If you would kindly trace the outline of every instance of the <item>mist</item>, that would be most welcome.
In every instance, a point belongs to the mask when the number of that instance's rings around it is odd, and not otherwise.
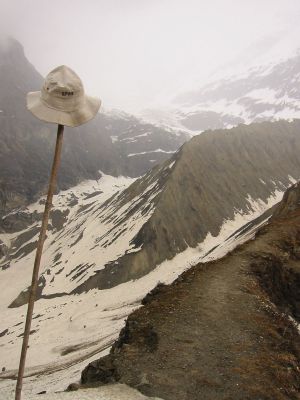
[[[100,96],[106,108],[120,108],[130,112],[134,112],[169,101],[181,91],[205,84],[212,76],[229,65],[236,65],[242,68],[246,65],[257,62],[275,49],[280,57],[281,51],[289,51],[298,47],[298,30],[297,26],[300,14],[300,4],[298,0],[212,0],[208,1],[184,0],[59,0],[0,0],[1,12],[0,16],[1,36],[13,36],[22,43],[27,57],[40,73],[44,76],[57,65],[66,64],[76,71],[83,81],[88,94]]]

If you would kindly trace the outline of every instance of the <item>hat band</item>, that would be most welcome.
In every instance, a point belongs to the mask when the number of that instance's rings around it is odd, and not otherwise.
[[[85,102],[85,98],[84,95],[76,96],[67,96],[63,98],[51,95],[51,94],[46,92],[42,89],[41,95],[41,99],[46,106],[53,109],[60,111],[69,112],[77,111],[79,109],[83,106]]]

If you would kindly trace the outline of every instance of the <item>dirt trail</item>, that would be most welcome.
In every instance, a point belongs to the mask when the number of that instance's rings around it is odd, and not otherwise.
[[[282,311],[288,311],[298,318],[300,308],[300,209],[285,219],[277,219],[261,230],[256,239],[241,246],[219,261],[198,265],[185,273],[169,286],[160,286],[155,293],[144,298],[145,305],[130,315],[117,343],[113,347],[110,355],[89,365],[82,374],[82,383],[90,385],[118,381],[136,387],[144,394],[172,400],[263,400],[300,399],[300,336],[295,326]]]

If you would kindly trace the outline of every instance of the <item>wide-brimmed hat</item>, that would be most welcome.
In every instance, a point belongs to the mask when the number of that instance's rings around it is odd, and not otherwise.
[[[63,64],[51,71],[47,76],[41,91],[27,93],[27,108],[38,118],[44,121],[74,127],[83,124],[93,118],[97,113],[100,107],[101,103],[100,99],[85,95],[83,85],[81,79],[73,70]]]

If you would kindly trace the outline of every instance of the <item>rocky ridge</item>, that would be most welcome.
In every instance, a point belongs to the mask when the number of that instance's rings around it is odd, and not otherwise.
[[[136,235],[132,242],[142,250],[134,254],[128,254],[107,266],[85,282],[77,291],[95,288],[108,288],[107,281],[109,276],[110,286],[132,279],[136,279],[146,274],[163,261],[170,258],[189,247],[197,247],[208,235],[217,236],[224,221],[233,219],[238,215],[253,211],[253,203],[258,202],[262,205],[276,190],[283,191],[291,184],[291,177],[298,178],[299,164],[295,150],[300,144],[298,136],[300,126],[298,121],[290,124],[286,122],[256,124],[249,126],[242,126],[226,131],[207,132],[189,141],[164,166],[161,171],[172,169],[165,184],[157,198],[154,212]],[[276,166],[272,163],[276,158]],[[133,190],[131,186],[127,191]]]

